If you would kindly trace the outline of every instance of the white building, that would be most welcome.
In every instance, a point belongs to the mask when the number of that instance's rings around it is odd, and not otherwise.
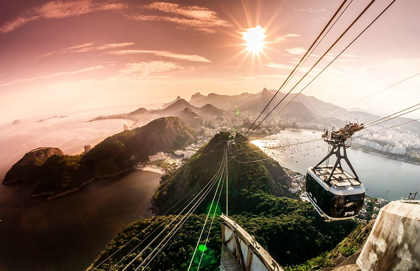
[[[167,156],[162,152],[158,152],[157,154],[149,156],[149,161],[153,162],[166,160],[167,158]]]
[[[184,152],[184,157],[185,159],[189,159],[193,156],[195,152],[190,150],[188,150]]]
[[[377,205],[383,206],[388,202],[386,200],[382,198],[378,198],[377,203],[379,204]]]
[[[289,189],[292,194],[295,194],[301,191],[301,187],[297,186],[298,187],[292,188]]]
[[[185,151],[179,150],[177,150],[173,153],[175,153],[175,155],[179,156],[183,156],[184,152]]]

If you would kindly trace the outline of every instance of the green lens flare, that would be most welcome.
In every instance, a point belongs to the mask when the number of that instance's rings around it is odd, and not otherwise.
[[[198,249],[200,252],[204,252],[208,250],[207,249],[206,245],[202,244],[200,244],[198,248]]]
[[[221,208],[220,204],[218,204],[214,203],[212,207],[211,206],[211,204],[208,204],[206,209],[207,213],[211,212],[210,213],[209,217],[213,217],[213,213],[215,216],[219,216],[221,213]],[[211,210],[209,209],[211,208]]]

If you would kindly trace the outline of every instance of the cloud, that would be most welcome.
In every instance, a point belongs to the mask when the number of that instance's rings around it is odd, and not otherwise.
[[[270,63],[266,64],[266,66],[271,68],[280,69],[292,70],[293,68],[292,66],[280,64],[274,63]]]
[[[13,31],[26,24],[32,21],[43,19],[57,19],[81,15],[99,11],[108,11],[119,10],[127,8],[127,5],[119,3],[109,2],[101,3],[95,2],[95,3],[90,0],[78,0],[69,2],[53,1],[49,2],[37,7],[25,11],[24,14],[6,23],[0,27],[0,33],[4,34]]]
[[[301,47],[294,47],[296,48],[292,48],[284,49],[291,54],[297,55],[301,55],[305,53],[307,50]]]
[[[171,15],[175,15],[175,17],[159,15],[143,15],[133,16],[129,18],[140,21],[163,21],[170,22],[184,26],[190,27],[196,30],[208,33],[215,33],[215,30],[210,27],[231,27],[230,23],[218,17],[217,13],[209,9],[204,7],[194,6],[180,6],[179,4],[163,2],[155,2],[148,5],[143,6],[143,8],[150,10],[163,12]]]
[[[44,79],[61,76],[70,75],[86,72],[91,71],[102,69],[105,67],[101,65],[100,66],[96,66],[83,69],[69,72],[60,72],[52,74],[42,76],[32,77],[24,79],[19,79],[7,82],[0,84],[0,88],[1,87],[7,86],[19,83],[27,82],[36,80],[40,79]]]
[[[196,62],[211,62],[211,61],[204,57],[196,55],[190,55],[178,54],[167,51],[144,50],[143,50],[121,50],[117,51],[112,51],[107,54],[117,55],[121,55],[140,54],[153,54],[157,56],[159,56],[178,59]]]
[[[43,56],[49,56],[53,54],[60,53],[80,53],[84,52],[102,50],[120,48],[132,45],[134,45],[134,43],[129,42],[131,43],[126,42],[128,43],[118,43],[106,44],[99,46],[94,46],[93,47],[94,43],[86,43],[70,47],[65,48],[61,50],[55,51],[42,55]]]
[[[176,69],[184,69],[179,65],[177,64],[172,62],[160,61],[152,61],[150,62],[128,63],[126,64],[124,69],[119,72],[124,75],[130,75],[145,76],[156,73],[160,73],[165,72]]]
[[[289,33],[278,37],[276,37],[275,41],[277,42],[281,42],[286,40],[290,38],[296,38],[301,36],[301,35],[293,33]]]

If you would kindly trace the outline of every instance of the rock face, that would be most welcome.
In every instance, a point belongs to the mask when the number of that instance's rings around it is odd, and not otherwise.
[[[405,202],[395,201],[390,203],[381,210],[375,224],[357,261],[358,265],[362,271],[397,270],[420,270],[420,205],[420,201]]]
[[[46,147],[41,147],[33,150],[25,154],[7,173],[4,180],[3,179],[3,184],[10,184],[22,182],[34,182],[41,177],[42,173],[42,167],[47,160],[49,158],[54,155],[65,155],[60,149],[56,148]]]

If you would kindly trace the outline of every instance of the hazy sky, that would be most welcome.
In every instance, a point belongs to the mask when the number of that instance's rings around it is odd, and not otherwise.
[[[208,93],[233,94],[261,91],[264,87],[276,90],[342,2],[338,0],[241,0],[218,1],[202,0],[159,2],[153,1],[102,1],[80,0],[72,1],[4,0],[0,2],[0,122],[48,113],[59,115],[73,109],[101,106],[169,101],[179,95],[188,100],[195,92]],[[303,93],[343,106],[410,76],[420,72],[420,0],[397,0],[395,4],[354,44]],[[379,113],[389,113],[417,103],[420,99],[420,75],[403,84],[352,106]],[[352,4],[303,67],[304,72],[324,52],[367,4],[369,0],[353,0]],[[392,0],[377,0],[371,8],[303,83],[307,82],[355,37]],[[245,30],[259,25],[266,30],[265,47],[258,56],[248,52],[241,35]]]

